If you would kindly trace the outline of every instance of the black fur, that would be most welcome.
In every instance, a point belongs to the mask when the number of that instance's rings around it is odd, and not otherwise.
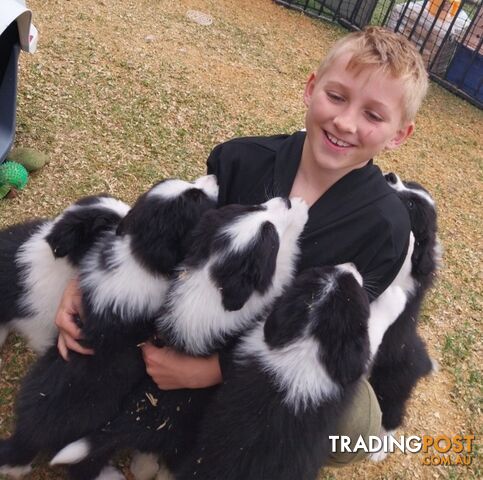
[[[122,217],[116,212],[99,205],[99,199],[112,197],[105,195],[83,197],[74,204],[85,208],[73,209],[67,209],[64,213],[60,221],[54,223],[51,230],[45,238],[56,258],[66,257],[74,266],[78,266],[80,262],[90,248],[103,232],[111,230],[121,221]]]
[[[222,299],[224,308],[228,311],[239,310],[246,302],[254,290],[262,294],[269,288],[274,273],[279,245],[278,234],[275,227],[269,222],[265,222],[261,227],[257,236],[253,241],[253,245],[248,252],[231,252],[229,256],[214,266],[211,272],[212,279],[218,286],[222,287]]]
[[[217,198],[209,198],[205,193],[193,195],[192,191],[186,190],[176,199],[166,199],[169,209],[159,203],[159,196],[146,194],[142,196],[116,231],[106,231],[80,262],[79,273],[83,304],[83,343],[96,351],[94,355],[80,355],[70,351],[69,361],[65,363],[54,346],[38,360],[23,381],[15,406],[16,426],[13,436],[7,440],[0,441],[0,466],[28,465],[39,452],[54,453],[67,444],[103,425],[120,411],[124,398],[138,382],[146,378],[145,366],[137,344],[147,339],[154,331],[154,313],[148,307],[150,299],[143,281],[126,286],[138,292],[145,302],[139,308],[122,308],[123,298],[103,298],[101,308],[96,300],[96,292],[103,287],[103,279],[92,275],[99,271],[120,274],[113,268],[129,261],[122,253],[119,257],[112,252],[121,245],[132,247],[131,255],[142,268],[149,264],[144,279],[159,284],[159,294],[161,298],[163,283],[172,272],[173,259],[184,258],[186,238],[197,219],[206,209],[215,207]],[[163,248],[169,248],[167,262],[161,260]],[[136,215],[142,216],[142,221],[137,220]],[[88,477],[72,477],[84,480]],[[160,261],[153,265],[151,261]],[[116,307],[118,301],[122,307]]]
[[[280,297],[264,325],[264,337],[267,348],[282,355],[283,348],[296,344],[297,340],[310,338],[319,344],[318,362],[328,371],[332,381],[338,385],[340,395],[318,398],[295,410],[285,399],[286,392],[261,358],[241,348],[235,355],[235,361],[223,384],[215,394],[213,402],[209,404],[201,422],[201,431],[194,451],[187,462],[179,468],[175,476],[177,480],[199,479],[204,480],[314,480],[329,454],[329,435],[334,432],[335,422],[353,394],[354,389],[367,364],[369,353],[367,325],[369,314],[369,307],[367,295],[351,274],[336,272],[336,267],[312,268],[302,273],[284,295]],[[335,285],[324,295],[324,288],[334,279]]]
[[[8,227],[0,232],[0,324],[6,324],[15,318],[27,316],[31,314],[28,308],[20,304],[20,300],[26,292],[21,282],[22,272],[15,263],[15,258],[19,248],[48,220],[34,220]]]
[[[170,468],[177,468],[193,447],[200,419],[205,408],[217,388],[186,390],[160,391],[150,378],[146,377],[124,398],[124,402],[118,414],[110,418],[108,423],[90,432],[84,440],[89,448],[88,456],[69,468],[70,476],[76,480],[92,480],[116,451],[126,447],[143,451],[162,453]],[[244,273],[239,277],[233,267],[233,257],[229,253],[230,240],[226,235],[227,228],[243,216],[262,211],[263,207],[244,207],[237,205],[231,205],[206,213],[194,230],[192,246],[185,260],[178,269],[182,278],[175,278],[172,282],[157,322],[157,333],[169,345],[180,351],[199,355],[181,338],[177,338],[168,327],[171,321],[177,322],[172,310],[180,300],[176,294],[178,286],[183,285],[184,271],[199,271],[215,259],[211,272],[211,278],[214,283],[214,292],[218,293],[218,288],[225,290],[224,282],[231,285],[238,279],[244,290],[241,294],[245,300],[254,292],[265,293],[271,282],[275,269],[274,265],[280,243],[276,229],[269,223],[261,223],[246,247],[238,251],[236,257],[245,258],[249,265],[257,265],[255,274]],[[210,354],[229,340],[230,336],[222,335],[217,339],[208,338],[202,354]],[[223,294],[220,298],[216,297],[203,299],[207,310],[210,303],[221,303],[226,306]],[[155,399],[156,407],[149,402],[148,396]],[[249,319],[252,324],[257,322],[258,316]],[[231,334],[238,335],[243,325]],[[242,307],[243,303],[237,298],[236,302]],[[223,273],[230,271],[233,278]],[[236,288],[231,295],[236,296]],[[219,328],[224,329],[223,323]]]
[[[69,279],[67,263],[73,276],[81,259],[92,246],[96,239],[104,232],[115,227],[122,217],[118,211],[99,202],[110,197],[106,195],[84,197],[73,204],[54,220],[46,219],[38,219],[12,226],[0,231],[0,325],[5,334],[11,328],[13,320],[20,320],[22,324],[21,330],[27,338],[32,347],[40,354],[55,337],[54,319],[44,317],[53,313],[43,312],[36,302],[51,297],[53,302],[60,300],[51,291],[48,283],[43,287],[46,291],[33,294],[25,282],[30,273],[34,272],[36,278],[56,277],[58,282],[66,276],[65,285]],[[29,248],[35,250],[37,255],[46,255],[51,257],[50,261],[38,258],[38,264],[34,261],[27,264],[18,260],[19,253]],[[43,329],[31,325],[36,321],[42,321]],[[35,245],[27,244],[34,236],[38,236]]]
[[[234,204],[225,206],[215,211],[207,212],[194,230],[191,239],[192,246],[185,261],[178,269],[182,272],[202,268],[211,258],[220,257],[210,268],[210,278],[220,293],[223,307],[228,312],[240,310],[254,292],[264,295],[271,285],[280,245],[279,237],[276,229],[272,223],[268,222],[261,224],[257,232],[246,247],[238,251],[228,250],[231,241],[226,232],[226,228],[244,216],[265,210],[265,205],[242,206]],[[234,334],[229,334],[218,340],[214,338],[206,347],[204,352],[194,351],[181,339],[176,337],[172,330],[171,309],[170,301],[163,308],[157,321],[158,334],[168,344],[191,355],[203,355],[222,347]],[[175,279],[170,290],[175,293],[179,282]],[[166,297],[170,299],[170,291]]]
[[[437,250],[437,217],[435,207],[422,196],[417,194],[419,190],[429,196],[429,194],[422,186],[414,182],[403,182],[405,189],[397,192],[400,198],[407,208],[410,216],[411,228],[415,238],[414,251],[411,260],[411,275],[415,282],[415,291],[409,296],[405,309],[395,322],[386,332],[375,358],[371,373],[370,380],[378,399],[383,414],[382,425],[386,431],[394,430],[403,423],[406,403],[419,379],[429,374],[432,369],[432,363],[423,340],[418,336],[417,325],[424,297],[434,281],[438,265]],[[399,180],[395,174],[387,174],[386,179],[390,185],[395,186]]]
[[[189,452],[193,449],[198,432],[200,421],[206,406],[211,400],[218,387],[199,389],[183,389],[164,391],[159,389],[150,378],[145,378],[130,392],[120,410],[120,414],[104,425],[87,435],[90,452],[88,458],[68,466],[69,476],[74,480],[89,480],[94,478],[116,452],[126,448],[135,449],[143,452],[161,454],[170,470],[179,468]]]
[[[118,226],[117,235],[133,235],[131,246],[132,253],[142,266],[153,273],[171,274],[176,265],[180,263],[189,247],[191,241],[190,234],[204,212],[215,207],[214,200],[209,198],[203,191],[197,188],[192,188],[175,197],[168,199],[151,195],[147,192],[140,197],[131,211]],[[159,182],[152,187],[155,188],[163,182]],[[143,231],[142,235],[135,234]],[[153,216],[153,211],[158,212]]]

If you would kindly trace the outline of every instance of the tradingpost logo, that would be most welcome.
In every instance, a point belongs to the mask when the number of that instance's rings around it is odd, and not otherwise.
[[[418,436],[412,435],[408,436],[402,435],[397,438],[391,435],[366,437],[360,436],[353,442],[349,436],[339,436],[333,435],[329,436],[332,452],[357,452],[362,450],[367,453],[377,453],[382,451],[386,453],[392,453],[397,450],[402,452],[411,454],[422,453],[420,460],[423,465],[441,465],[445,466],[462,465],[471,465],[473,458],[473,449],[475,441],[475,435],[471,434],[465,435],[454,435],[450,436],[442,434],[440,435],[426,435]]]

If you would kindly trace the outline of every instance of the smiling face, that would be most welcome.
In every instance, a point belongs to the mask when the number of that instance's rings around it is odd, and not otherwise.
[[[362,167],[373,157],[385,149],[397,148],[413,132],[413,122],[402,123],[403,90],[404,86],[403,81],[372,67],[368,67],[357,70],[347,68],[352,53],[345,53],[334,60],[332,64],[318,78],[314,73],[309,77],[304,94],[304,102],[307,108],[306,117],[307,136],[305,141],[302,159],[304,166],[314,171],[327,172],[341,177],[353,169]]]

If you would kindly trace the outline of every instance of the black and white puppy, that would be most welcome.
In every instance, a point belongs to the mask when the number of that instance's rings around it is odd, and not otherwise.
[[[64,446],[101,426],[118,412],[125,396],[135,384],[146,376],[145,366],[137,344],[147,339],[154,330],[154,318],[163,303],[170,276],[178,262],[183,258],[189,243],[189,234],[203,213],[216,206],[218,190],[215,177],[211,175],[191,183],[180,180],[168,180],[161,182],[140,197],[115,230],[106,230],[80,262],[79,275],[83,301],[83,343],[95,351],[94,355],[80,355],[70,351],[69,362],[64,362],[54,345],[34,365],[24,380],[15,404],[16,428],[11,438],[0,442],[0,465],[8,472],[14,467],[23,467],[23,471],[28,471],[30,463],[39,452],[54,453]]]
[[[186,259],[177,270],[177,276],[169,287],[165,302],[157,319],[157,335],[167,344],[179,351],[198,356],[209,355],[266,315],[274,300],[291,281],[295,271],[299,250],[298,241],[308,217],[307,205],[299,199],[287,200],[275,198],[261,205],[251,206],[231,205],[205,213],[194,233],[192,247]],[[86,437],[65,447],[53,460],[53,464],[77,463],[69,468],[74,479],[92,480],[117,449],[127,447],[147,452],[163,453],[171,469],[179,464],[193,445],[199,420],[215,389],[160,391],[151,380],[147,379],[128,395],[119,416]]]
[[[55,312],[68,281],[75,276],[78,264],[99,236],[105,231],[114,228],[130,209],[128,205],[110,196],[104,195],[83,198],[67,208],[63,213],[53,220],[45,219],[35,220],[11,226],[0,232],[0,347],[11,330],[15,330],[26,338],[30,347],[39,355],[53,344],[57,333],[54,323]]]
[[[312,268],[301,273],[277,302],[265,322],[260,322],[244,337],[235,352],[232,370],[208,406],[201,422],[201,429],[194,452],[176,474],[175,479],[226,480],[314,480],[329,453],[329,436],[335,429],[335,422],[343,408],[351,398],[358,381],[364,373],[369,359],[369,344],[368,329],[369,307],[368,297],[362,287],[362,278],[352,263],[333,267]]]
[[[440,260],[441,251],[437,233],[437,215],[434,201],[428,192],[420,185],[414,182],[403,182],[392,172],[386,175],[387,183],[396,190],[400,198],[407,208],[410,216],[412,234],[414,238],[409,273],[401,274],[396,278],[404,283],[403,288],[407,296],[407,301],[404,309],[384,335],[380,346],[375,356],[370,376],[370,381],[374,389],[381,407],[383,434],[389,434],[402,424],[405,411],[405,406],[418,380],[431,372],[435,367],[428,354],[424,343],[417,331],[417,324],[425,294],[433,284]],[[372,456],[373,460],[382,460],[385,454]]]

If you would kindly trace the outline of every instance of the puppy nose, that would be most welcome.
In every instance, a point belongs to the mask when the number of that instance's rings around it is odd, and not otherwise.
[[[391,172],[385,175],[386,182],[393,184],[397,184],[398,180],[396,175],[393,173]]]

